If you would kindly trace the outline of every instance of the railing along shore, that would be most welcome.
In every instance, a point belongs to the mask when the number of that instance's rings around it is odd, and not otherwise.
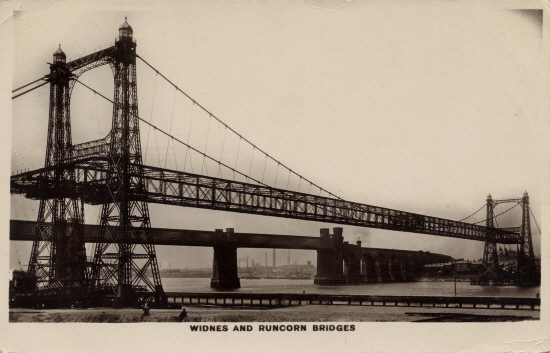
[[[342,295],[271,293],[202,293],[180,292],[167,292],[166,294],[169,304],[195,305],[241,306],[275,307],[301,305],[354,305],[424,307],[424,306],[441,307],[475,308],[492,309],[521,309],[540,310],[540,298],[500,297],[421,296],[391,296],[369,295]]]

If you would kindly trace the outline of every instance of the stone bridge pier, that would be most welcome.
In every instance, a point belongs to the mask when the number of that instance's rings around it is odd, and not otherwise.
[[[363,248],[360,240],[353,244],[343,241],[342,228],[333,228],[334,234],[329,234],[329,229],[321,229],[321,240],[320,247],[317,252],[317,275],[314,280],[314,284],[331,285],[350,283],[370,283],[414,281],[419,274],[423,264],[431,262],[426,257],[429,253],[405,251],[401,250],[372,248]]]
[[[295,243],[298,237],[288,236],[268,236],[244,233],[235,234],[233,228],[228,228],[225,232],[221,229],[217,229],[213,234],[197,234],[197,244],[202,241],[203,246],[213,246],[214,251],[213,264],[213,272],[211,283],[211,288],[230,289],[240,288],[240,280],[238,274],[238,267],[237,248],[242,247],[275,248],[295,248],[317,250],[317,273],[314,279],[314,283],[320,285],[332,285],[368,283],[396,282],[413,281],[419,276],[422,266],[429,263],[446,262],[452,259],[448,256],[419,251],[362,247],[361,241],[351,244],[343,240],[343,228],[335,227],[331,235],[328,228],[321,228],[320,233],[320,238],[308,237],[303,237],[302,243]]]
[[[214,288],[227,289],[240,288],[240,280],[238,276],[238,270],[237,247],[232,244],[234,236],[234,229],[230,228],[227,228],[225,234],[222,229],[216,229],[216,238],[215,240],[213,262],[213,275],[211,281],[211,287]]]
[[[343,250],[343,228],[333,228],[334,234],[330,234],[328,228],[323,228],[320,230],[321,244],[321,248],[317,250],[317,274],[314,279],[314,284],[325,285],[329,285],[342,284],[346,283],[346,277],[344,274],[342,249]]]

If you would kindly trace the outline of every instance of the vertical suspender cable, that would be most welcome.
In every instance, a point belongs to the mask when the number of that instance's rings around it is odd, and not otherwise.
[[[224,133],[222,142],[222,146],[220,158],[220,162],[222,162],[223,162],[223,156],[225,141],[227,128],[224,128]],[[221,164],[222,163],[219,163],[219,172],[218,176],[221,178],[222,177]]]
[[[157,70],[150,64],[137,54],[136,56],[143,62],[152,69],[156,71],[160,76],[173,86],[181,93],[189,99],[195,104],[199,106],[202,110],[209,114],[211,118],[213,118],[223,125],[242,139],[246,142],[252,146],[255,146],[251,142],[238,133],[197,102],[190,96],[186,93],[177,87],[177,86],[161,73]],[[299,174],[295,173],[289,168],[277,161],[280,164],[291,173],[295,174],[300,177],[301,177],[305,180],[314,185],[322,191],[326,192],[330,196],[340,199],[341,198],[324,189],[305,178]],[[268,156],[268,154],[259,148],[256,147],[260,152]]]
[[[171,134],[171,132],[173,121],[175,107],[175,103],[177,90],[174,92],[174,96],[172,110],[171,118],[169,130],[169,134]],[[168,149],[169,149],[171,139],[168,139],[168,142],[166,151],[164,168],[166,168],[167,162]],[[174,149],[174,153],[175,155],[175,151]],[[176,164],[176,168],[177,170],[177,166]]]
[[[233,170],[234,174],[238,174],[243,176],[255,182],[260,185],[267,186],[260,181],[250,177],[227,165],[218,161],[193,147],[172,135],[162,130],[148,122],[144,119],[135,114],[131,114],[134,116],[140,121],[150,126],[156,131],[165,135],[177,142],[182,144],[186,146],[191,150],[203,156],[216,163],[220,163],[226,168]],[[115,103],[112,100],[99,93],[77,79],[75,81],[98,94],[103,98],[113,103]]]
[[[238,147],[236,157],[235,165],[234,169],[237,170],[238,159],[239,155],[240,149],[241,138],[239,138]],[[234,176],[235,178],[235,174],[234,172]]]
[[[203,172],[203,167],[207,167],[206,168],[206,172],[208,175],[208,171],[207,166],[205,166],[206,160],[207,147],[209,135],[210,125],[212,118],[211,120],[211,116],[210,116],[208,124],[207,133],[206,137],[204,150],[203,163],[201,167],[201,175]]]
[[[277,168],[275,182],[274,186],[276,189],[277,185],[278,172],[280,164],[280,163],[278,163]]]
[[[266,154],[265,162],[264,163],[264,167],[261,181],[263,182],[265,175],[266,166],[268,158]]]
[[[249,170],[249,171],[248,175],[251,176],[251,170],[253,162],[254,153],[255,149],[255,146],[253,146],[253,149],[251,159]]]
[[[288,176],[286,189],[288,189],[289,185],[290,177],[292,173],[292,170],[289,169],[289,174]]]
[[[193,101],[193,104],[191,108],[191,117],[189,127],[188,129],[187,146],[189,146],[191,130],[193,121],[194,111],[194,107],[195,105]],[[186,166],[187,156],[189,152],[189,147],[187,147],[185,155],[184,168],[184,172]],[[190,161],[191,171],[193,172],[192,160],[192,156],[190,154]]]
[[[158,71],[155,77],[154,89],[152,102],[151,107],[151,112],[149,122],[153,121],[152,120],[154,104],[155,100],[157,83],[158,77]],[[146,142],[145,151],[143,159],[145,160],[147,155],[148,150],[148,146],[151,128],[148,129],[148,130]]]

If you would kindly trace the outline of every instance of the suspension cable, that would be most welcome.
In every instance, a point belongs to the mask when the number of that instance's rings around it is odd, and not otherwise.
[[[47,76],[40,78],[32,82],[22,86],[16,89],[12,90],[12,94],[13,93],[24,88],[37,82],[43,80],[45,80]]]
[[[48,83],[47,81],[37,86],[32,88],[17,95],[12,97],[12,100],[17,98],[36,89]]]
[[[218,161],[204,153],[189,145],[184,142],[160,129],[154,125],[148,122],[144,119],[133,113],[130,114],[151,127],[156,131],[157,131],[188,147],[188,148],[213,161],[220,164],[225,167],[240,175],[257,183],[264,186],[269,187],[269,186],[236,170],[225,164]],[[113,101],[90,87],[83,83],[76,78],[75,81],[94,92],[103,98],[114,104],[114,101]]]
[[[486,205],[485,203],[482,207],[470,215],[458,221],[461,222],[473,216],[479,212],[484,208],[486,207]]]
[[[177,90],[189,99],[198,106],[205,112],[242,139],[246,142],[265,155],[269,158],[278,163],[283,167],[304,180],[309,183],[317,187],[320,191],[324,191],[329,195],[341,200],[343,199],[337,196],[325,189],[321,187],[299,174],[293,171],[288,167],[274,158],[264,151],[256,146],[251,142],[217,117],[205,108],[189,95],[183,91],[176,85],[141,57],[136,54],[136,58],[137,57],[164,79]]]
[[[539,234],[542,234],[539,226],[537,221],[531,208],[529,206],[529,210],[531,214],[539,232]]]
[[[498,214],[493,216],[493,217],[473,223],[471,224],[478,224],[487,221],[489,219],[494,219],[496,223],[496,218],[508,212],[513,209],[519,205],[519,203],[517,203],[517,204],[502,212]]]

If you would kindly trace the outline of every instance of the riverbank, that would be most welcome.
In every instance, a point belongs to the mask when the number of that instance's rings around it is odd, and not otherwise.
[[[398,322],[429,321],[511,321],[534,320],[540,319],[540,311],[536,310],[479,309],[463,308],[402,307],[330,305],[304,305],[298,306],[269,309],[244,307],[234,308],[223,308],[212,306],[186,306],[188,316],[185,322]],[[124,323],[154,322],[177,323],[176,318],[180,314],[180,309],[150,309],[150,316],[142,316],[143,311],[139,309],[128,308],[122,309],[102,308],[82,309],[61,309],[41,310],[16,308],[9,311],[9,322],[32,322],[55,323],[65,322]]]

